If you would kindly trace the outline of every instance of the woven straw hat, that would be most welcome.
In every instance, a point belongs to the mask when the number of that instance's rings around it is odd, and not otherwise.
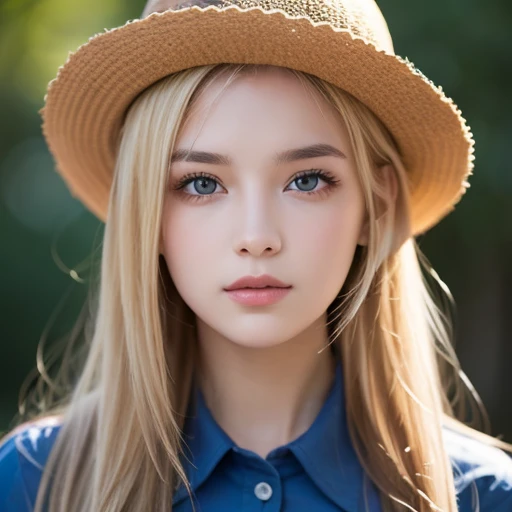
[[[452,210],[469,185],[466,180],[473,170],[473,141],[471,132],[456,105],[409,61],[395,55],[387,24],[374,0],[217,0],[199,3],[195,0],[177,5],[175,0],[149,0],[140,19],[130,20],[124,25],[95,35],[70,55],[48,86],[44,107],[40,110],[43,120],[43,132],[59,171],[73,195],[102,220],[106,220],[109,196],[120,130],[126,110],[140,92],[166,75],[195,66],[220,63],[248,63],[277,65],[310,73],[347,91],[364,103],[382,120],[395,138],[408,173],[411,198],[412,234],[417,235],[427,230]]]

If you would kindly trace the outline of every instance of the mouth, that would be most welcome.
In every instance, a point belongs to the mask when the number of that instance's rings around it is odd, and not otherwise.
[[[290,286],[286,287],[272,286],[264,286],[262,287],[243,287],[235,289],[236,290],[245,290],[243,289],[254,290],[265,289],[269,288],[276,289],[287,289],[292,287]]]
[[[290,288],[290,286],[278,279],[268,274],[262,274],[264,275],[256,276],[248,275],[238,279],[225,289],[227,291],[231,291],[241,289],[252,289],[275,288]]]
[[[290,292],[291,286],[287,287],[278,287],[266,286],[264,287],[247,287],[230,290],[225,290],[229,297],[231,299],[239,304],[246,306],[266,306],[274,304],[283,299]]]

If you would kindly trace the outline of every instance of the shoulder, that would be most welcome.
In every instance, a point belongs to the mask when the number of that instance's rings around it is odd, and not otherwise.
[[[0,442],[0,510],[4,512],[23,512],[31,510],[34,504],[43,470],[47,460],[61,427],[61,418],[57,416],[51,416],[22,424],[9,433]]]
[[[498,448],[487,443],[482,439],[458,431],[458,430],[444,426],[443,433],[446,448],[452,464],[455,485],[459,503],[459,512],[467,512],[478,510],[485,512],[512,512],[512,455]]]

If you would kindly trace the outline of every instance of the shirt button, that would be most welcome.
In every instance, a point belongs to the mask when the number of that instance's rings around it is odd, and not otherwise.
[[[260,482],[255,486],[254,491],[255,494],[257,498],[263,501],[267,501],[272,495],[272,488],[268,483],[264,482]]]

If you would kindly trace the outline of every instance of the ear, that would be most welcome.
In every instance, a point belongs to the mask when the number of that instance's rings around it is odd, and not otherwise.
[[[386,191],[385,210],[377,217],[377,221],[387,212],[390,206],[396,202],[398,191],[398,186],[396,174],[391,164],[386,164],[378,168],[381,175],[382,173],[383,183]],[[369,221],[367,213],[365,216],[365,220],[361,229],[360,236],[358,240],[358,245],[364,246],[368,245],[369,233]]]

